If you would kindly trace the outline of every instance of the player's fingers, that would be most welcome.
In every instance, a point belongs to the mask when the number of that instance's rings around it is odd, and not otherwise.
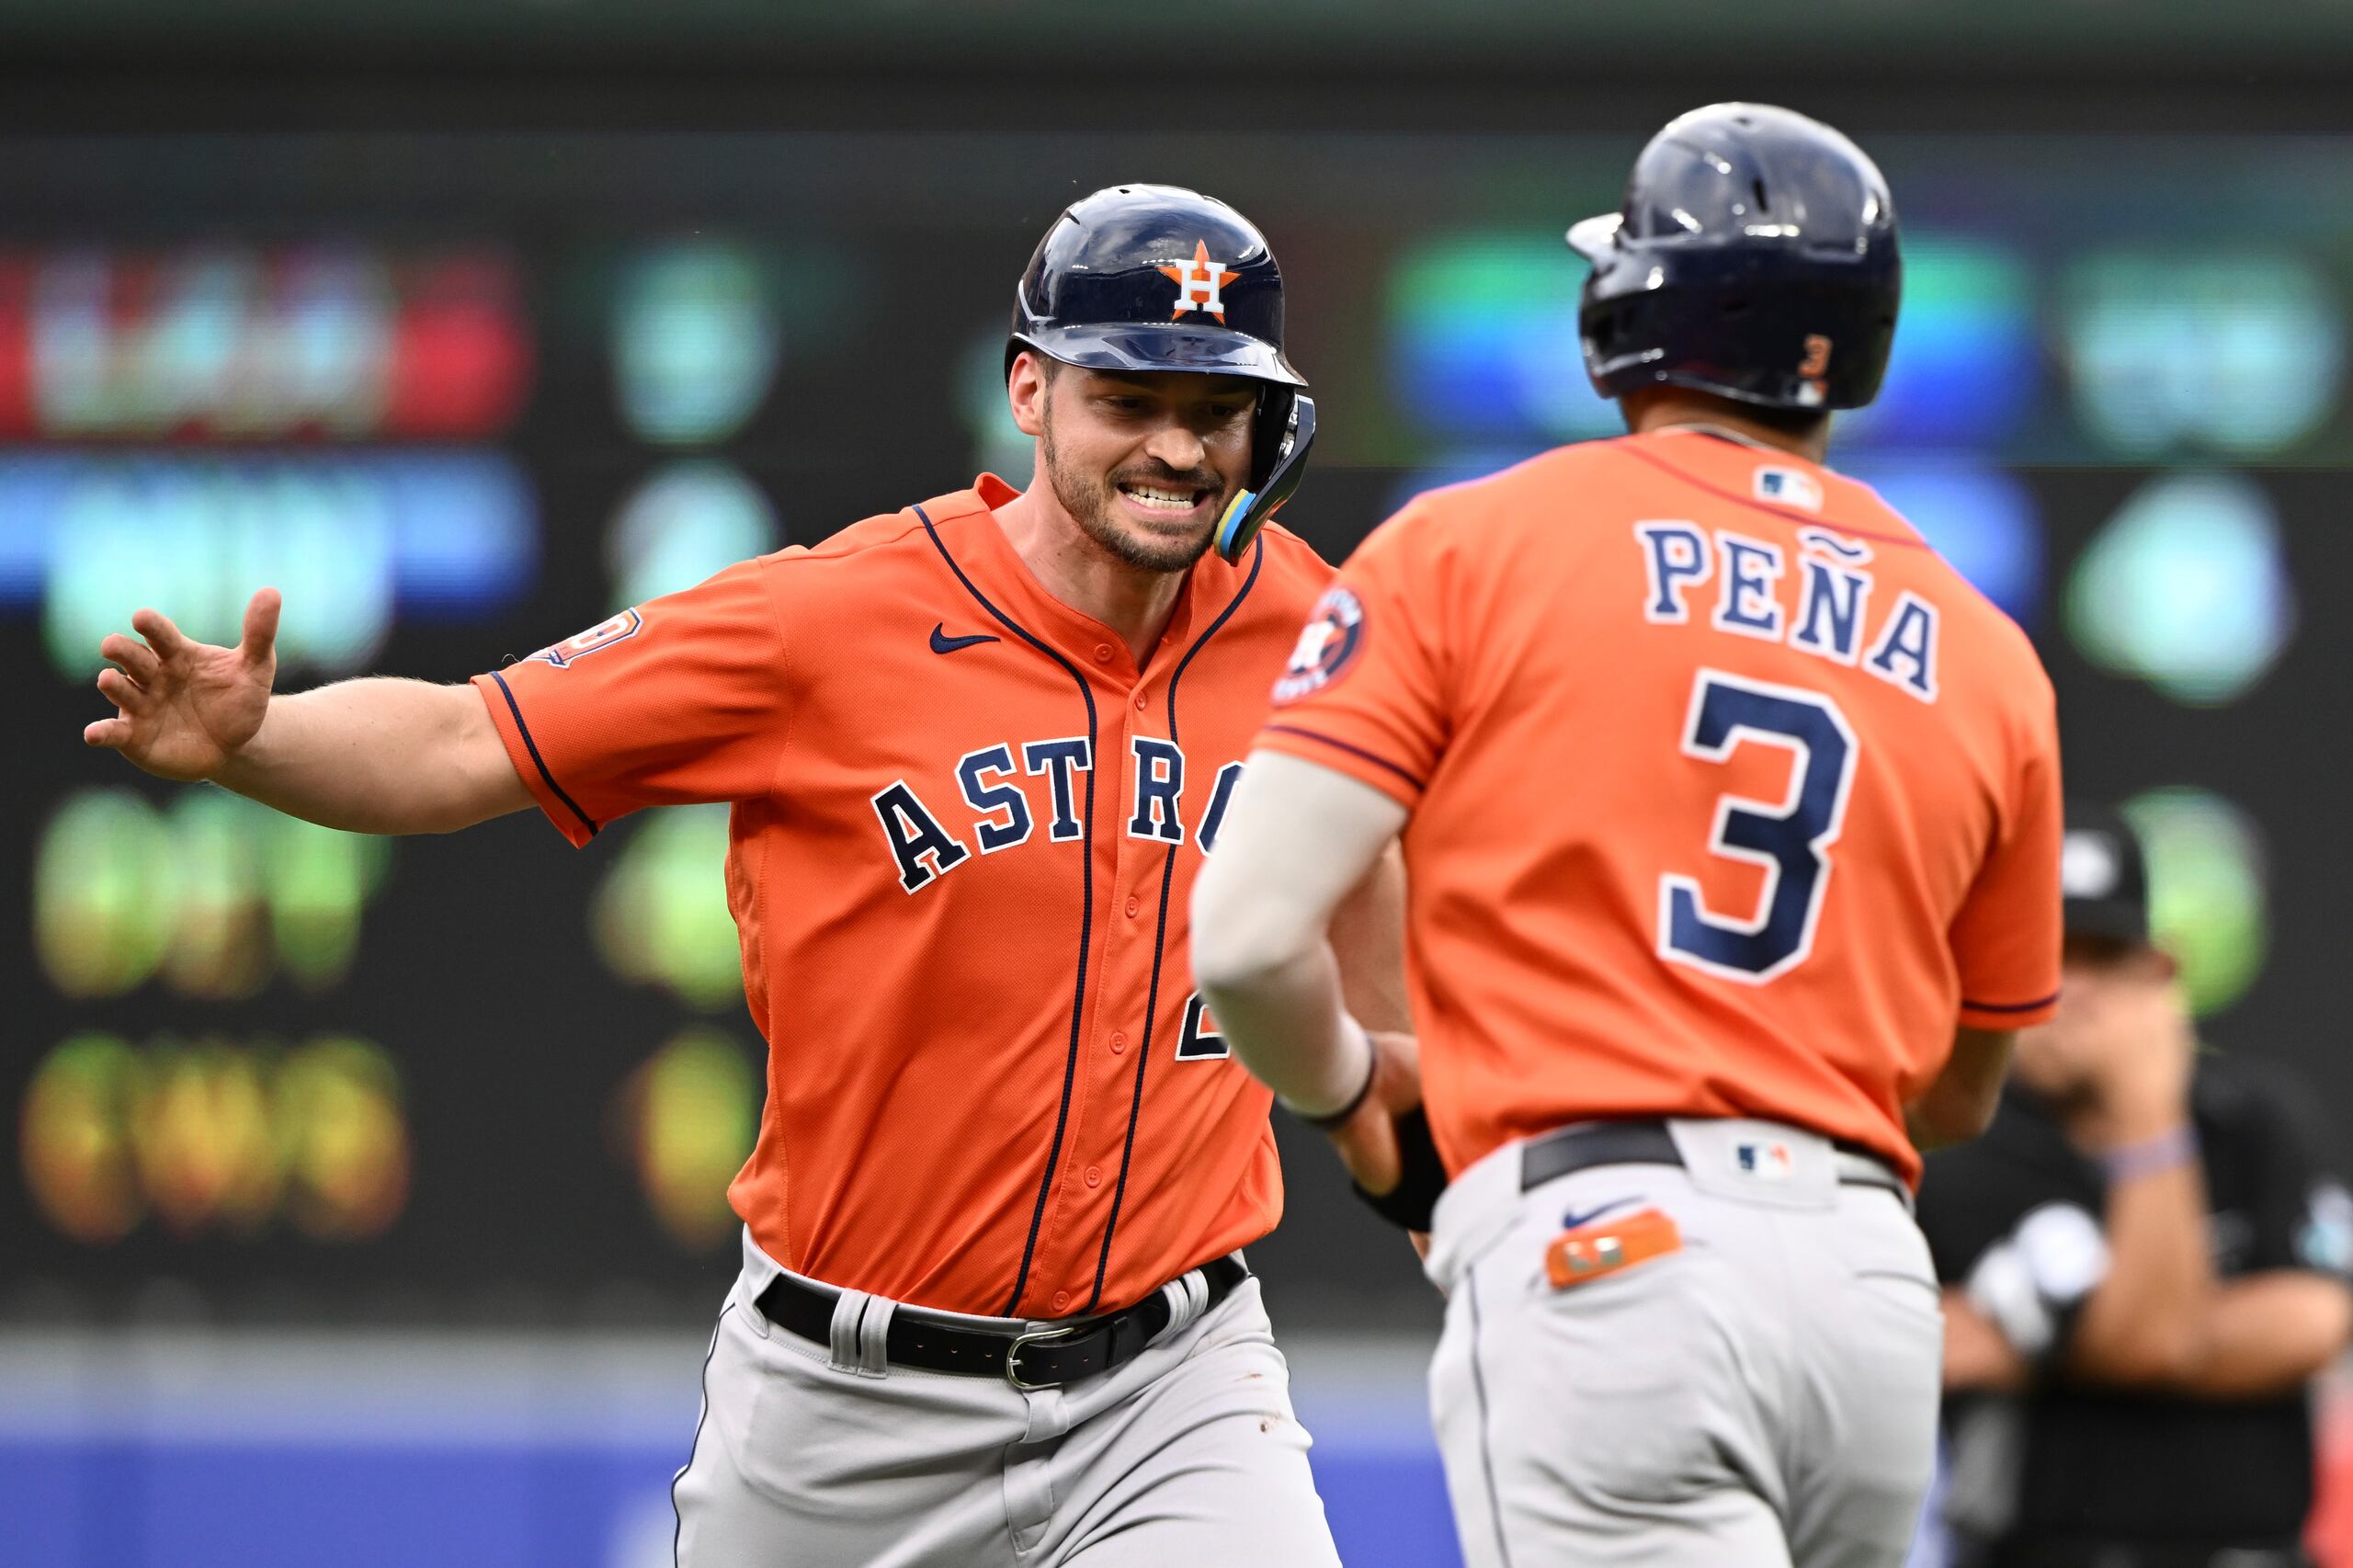
[[[271,660],[282,607],[282,597],[275,587],[263,587],[254,595],[245,610],[239,650],[241,655],[249,665],[262,665]]]
[[[133,736],[133,726],[129,719],[119,716],[112,719],[97,721],[86,725],[84,732],[85,744],[96,747],[119,748],[128,744]]]
[[[169,658],[186,647],[188,641],[172,620],[153,608],[143,608],[133,614],[132,626],[159,655]]]
[[[119,670],[110,667],[99,673],[97,682],[99,691],[129,715],[144,714],[153,708],[154,700],[153,696]]]
[[[152,684],[161,673],[161,661],[144,642],[120,633],[113,633],[102,640],[99,650],[102,656],[119,665],[136,681],[144,684]]]

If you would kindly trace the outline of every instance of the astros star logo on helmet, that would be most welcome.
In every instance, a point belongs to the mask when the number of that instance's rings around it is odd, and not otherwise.
[[[1222,325],[1225,320],[1222,292],[1223,285],[1240,277],[1237,272],[1222,269],[1221,264],[1210,257],[1205,241],[1197,241],[1195,255],[1189,261],[1178,260],[1158,265],[1156,269],[1177,283],[1178,296],[1171,315],[1172,321],[1195,309],[1210,314]]]

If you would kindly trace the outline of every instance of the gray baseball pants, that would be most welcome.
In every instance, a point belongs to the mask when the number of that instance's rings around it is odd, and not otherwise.
[[[753,1303],[780,1268],[745,1240],[745,1267],[725,1302],[703,1371],[703,1410],[691,1455],[672,1488],[678,1518],[676,1560],[682,1568],[1157,1568],[1181,1563],[1229,1568],[1336,1568],[1338,1561],[1308,1465],[1309,1436],[1292,1413],[1286,1362],[1275,1346],[1255,1278],[1195,1321],[1176,1323],[1131,1362],[1062,1388],[1021,1391],[1001,1378],[947,1375],[884,1367],[872,1335],[822,1346],[771,1324]],[[861,1321],[855,1305],[837,1323]]]
[[[1942,1346],[1939,1298],[1927,1247],[1901,1192],[1837,1179],[1881,1170],[1797,1129],[1756,1121],[1672,1122],[1684,1165],[1620,1164],[1582,1169],[1521,1191],[1521,1144],[1507,1145],[1461,1175],[1438,1206],[1427,1272],[1449,1296],[1446,1325],[1431,1372],[1434,1417],[1467,1565],[1483,1568],[1895,1568],[1903,1562],[1931,1472]],[[1665,1210],[1681,1228],[1681,1250],[1557,1289],[1547,1276],[1545,1248],[1565,1228],[1598,1212],[1621,1216],[1647,1206]]]

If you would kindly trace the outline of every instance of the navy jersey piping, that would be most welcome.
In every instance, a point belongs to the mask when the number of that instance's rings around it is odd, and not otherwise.
[[[1961,1006],[1970,1010],[1988,1013],[2009,1014],[2030,1012],[2054,1005],[2060,998],[2061,993],[2055,993],[2035,1001],[2014,1004],[1991,1004],[1973,1001],[1964,997]]]
[[[961,570],[921,506],[912,507],[946,565],[972,597],[999,623],[1061,665],[1071,676],[1086,705],[1091,766],[1087,768],[1082,858],[1082,914],[1069,1044],[1054,1131],[1015,1285],[1001,1315],[1015,1316],[1026,1289],[1042,1221],[1052,1190],[1066,1129],[1081,1043],[1091,938],[1093,842],[1096,824],[1096,779],[1100,770],[1097,717],[1091,691],[1083,674],[1072,662],[1000,610]]]
[[[536,744],[516,699],[502,674],[493,671],[492,676],[505,698],[518,732],[534,764],[546,786],[581,823],[592,837],[599,833],[599,824],[586,814],[557,782]]]
[[[1288,724],[1271,722],[1265,726],[1267,733],[1293,735],[1317,742],[1380,767],[1402,778],[1419,791],[1427,788],[1425,782],[1404,767],[1370,751],[1311,730]]]
[[[1138,1053],[1120,1170],[1110,1210],[1106,1221],[1092,1290],[1080,1314],[1093,1312],[1099,1302],[1114,1233],[1122,1205],[1136,1135],[1146,1070],[1151,1058],[1157,1018],[1157,995],[1164,959],[1168,912],[1177,846],[1171,845],[1165,856],[1155,936],[1155,949],[1148,991],[1145,1021]],[[1172,745],[1180,745],[1176,714],[1177,687],[1192,660],[1235,613],[1255,585],[1264,562],[1264,538],[1254,542],[1252,567],[1239,592],[1180,659],[1171,676],[1167,695],[1168,736]]]

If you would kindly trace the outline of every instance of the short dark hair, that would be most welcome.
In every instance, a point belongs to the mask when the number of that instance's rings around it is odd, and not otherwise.
[[[1744,418],[1793,438],[1810,440],[1823,433],[1831,416],[1828,410],[1792,408],[1733,400],[1732,404]]]

